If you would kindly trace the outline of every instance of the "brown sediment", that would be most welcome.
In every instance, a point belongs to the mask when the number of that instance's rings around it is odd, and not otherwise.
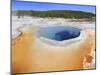
[[[94,57],[95,58],[94,55],[95,54],[95,32],[89,29],[86,29],[85,32],[87,34],[87,39],[85,40],[86,42],[82,45],[82,49],[85,49],[84,54],[85,56],[84,56],[85,61],[83,62],[83,66],[85,66],[86,64],[91,64]],[[86,66],[87,69],[92,69]],[[95,65],[94,66],[95,66]],[[85,68],[85,67],[84,68]]]
[[[23,34],[12,41],[12,72],[19,72],[22,71],[24,69],[24,71],[28,71],[28,69],[30,68],[31,65],[30,64],[31,61],[30,61],[30,56],[29,57],[30,53],[29,52],[30,51],[30,47],[31,45],[30,44],[31,44],[31,41],[33,39],[32,36],[27,33],[22,33]],[[26,68],[25,66],[27,66]],[[30,62],[29,61],[30,61]],[[29,67],[29,68],[28,67]]]
[[[21,37],[18,37],[12,41],[12,72],[15,73],[20,73],[37,72],[53,71],[68,70],[76,70],[83,69],[83,61],[84,57],[90,54],[91,54],[91,50],[95,43],[94,34],[93,36],[91,30],[84,30],[84,31],[86,34],[86,40],[85,38],[83,42],[78,42],[68,46],[64,47],[56,47],[47,45],[35,39],[38,39],[33,37],[36,36],[36,33],[32,34],[29,34],[32,32],[25,33],[27,32],[23,32],[20,36]],[[90,62],[91,58],[87,57],[87,62]]]

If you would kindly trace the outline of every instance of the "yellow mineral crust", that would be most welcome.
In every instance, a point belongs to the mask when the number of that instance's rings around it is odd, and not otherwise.
[[[18,37],[12,40],[12,73],[21,73],[38,72],[54,71],[69,70],[76,70],[83,69],[83,65],[86,63],[83,63],[84,59],[85,56],[86,58],[89,54],[90,57],[92,52],[95,48],[95,33],[91,30],[88,29],[80,31],[85,34],[84,35],[84,36],[82,40],[74,42],[70,44],[66,44],[65,46],[55,46],[42,41],[38,38],[36,37],[37,31],[38,29],[33,28],[29,29],[31,28],[27,28],[21,32],[23,33]],[[89,59],[89,61],[90,61],[89,56],[88,58],[87,63]]]

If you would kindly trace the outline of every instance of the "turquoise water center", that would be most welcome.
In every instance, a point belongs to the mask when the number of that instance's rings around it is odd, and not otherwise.
[[[50,27],[46,27],[40,28],[39,32],[38,32],[40,37],[44,37],[48,39],[59,41],[62,41],[72,39],[78,37],[80,34],[80,29],[74,27],[62,26],[48,26]]]

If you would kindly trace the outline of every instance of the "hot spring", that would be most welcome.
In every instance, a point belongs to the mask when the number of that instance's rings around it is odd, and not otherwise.
[[[46,27],[40,28],[40,29],[38,33],[38,34],[39,37],[43,37],[49,39],[58,41],[62,41],[72,39],[78,37],[80,34],[80,29],[74,27],[62,26],[51,26],[53,27],[48,26],[50,27]]]

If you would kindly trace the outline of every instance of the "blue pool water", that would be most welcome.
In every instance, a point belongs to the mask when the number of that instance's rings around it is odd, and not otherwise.
[[[53,27],[49,27],[41,28],[39,32],[39,36],[40,36],[50,39],[58,41],[61,41],[75,38],[79,36],[80,34],[80,29],[72,27],[59,26],[55,26]]]

